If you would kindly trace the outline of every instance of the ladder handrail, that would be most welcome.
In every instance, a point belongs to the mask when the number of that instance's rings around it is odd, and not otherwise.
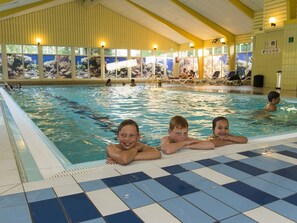
[[[13,91],[9,84],[8,84],[3,76],[2,75],[2,79],[0,79],[1,80],[6,84],[7,88],[11,91]]]

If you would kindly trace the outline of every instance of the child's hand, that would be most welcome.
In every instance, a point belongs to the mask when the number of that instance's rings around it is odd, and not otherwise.
[[[199,142],[199,140],[194,139],[190,139],[186,141],[187,143],[187,145],[189,145]]]
[[[142,152],[143,150],[143,145],[139,143],[138,142],[135,146],[135,147],[137,150],[137,152]]]
[[[107,156],[106,163],[109,164],[117,164],[112,158],[108,157]]]

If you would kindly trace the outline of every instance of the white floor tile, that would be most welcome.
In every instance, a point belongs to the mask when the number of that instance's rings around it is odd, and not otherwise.
[[[104,216],[124,211],[129,210],[129,209],[124,202],[119,199],[119,197],[114,194],[109,188],[105,188],[105,189],[88,192],[86,193],[90,199],[103,216]]]
[[[155,223],[159,222],[164,223],[179,223],[181,222],[164,209],[158,204],[153,204],[151,205],[150,205],[138,208],[133,210],[145,223]]]
[[[62,196],[66,196],[79,193],[82,193],[83,191],[78,184],[74,183],[75,184],[70,184],[59,186],[53,188],[57,195],[57,196],[62,197]]]
[[[257,208],[246,212],[244,214],[251,218],[260,223],[294,223],[294,222],[272,211],[262,206],[262,207]]]
[[[192,171],[194,172],[205,178],[210,180],[220,185],[226,184],[228,183],[235,182],[236,180],[232,178],[220,173],[209,168],[205,167],[206,168],[202,168],[194,170]]]

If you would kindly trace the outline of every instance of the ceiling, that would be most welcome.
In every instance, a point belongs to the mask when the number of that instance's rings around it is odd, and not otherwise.
[[[263,10],[263,0],[148,0],[81,0],[83,7],[96,7],[97,4],[100,4],[159,34],[179,44],[183,44],[191,42],[196,42],[224,37],[228,39],[234,38],[234,36],[252,33],[253,21],[253,14],[254,12]],[[44,1],[28,0],[5,0],[0,2],[0,21],[7,18],[54,6],[73,1],[71,0]]]

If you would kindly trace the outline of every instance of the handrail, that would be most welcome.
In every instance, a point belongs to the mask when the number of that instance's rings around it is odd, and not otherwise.
[[[151,74],[147,79],[145,83],[146,84],[144,85],[149,84],[149,89],[155,82],[156,82],[158,85],[160,80],[162,83],[162,75]],[[148,82],[151,80],[151,82],[149,83]],[[158,79],[159,78],[161,79]]]
[[[7,88],[11,91],[13,91],[9,84],[8,84],[3,76],[2,75],[2,79],[1,80],[6,84]]]

